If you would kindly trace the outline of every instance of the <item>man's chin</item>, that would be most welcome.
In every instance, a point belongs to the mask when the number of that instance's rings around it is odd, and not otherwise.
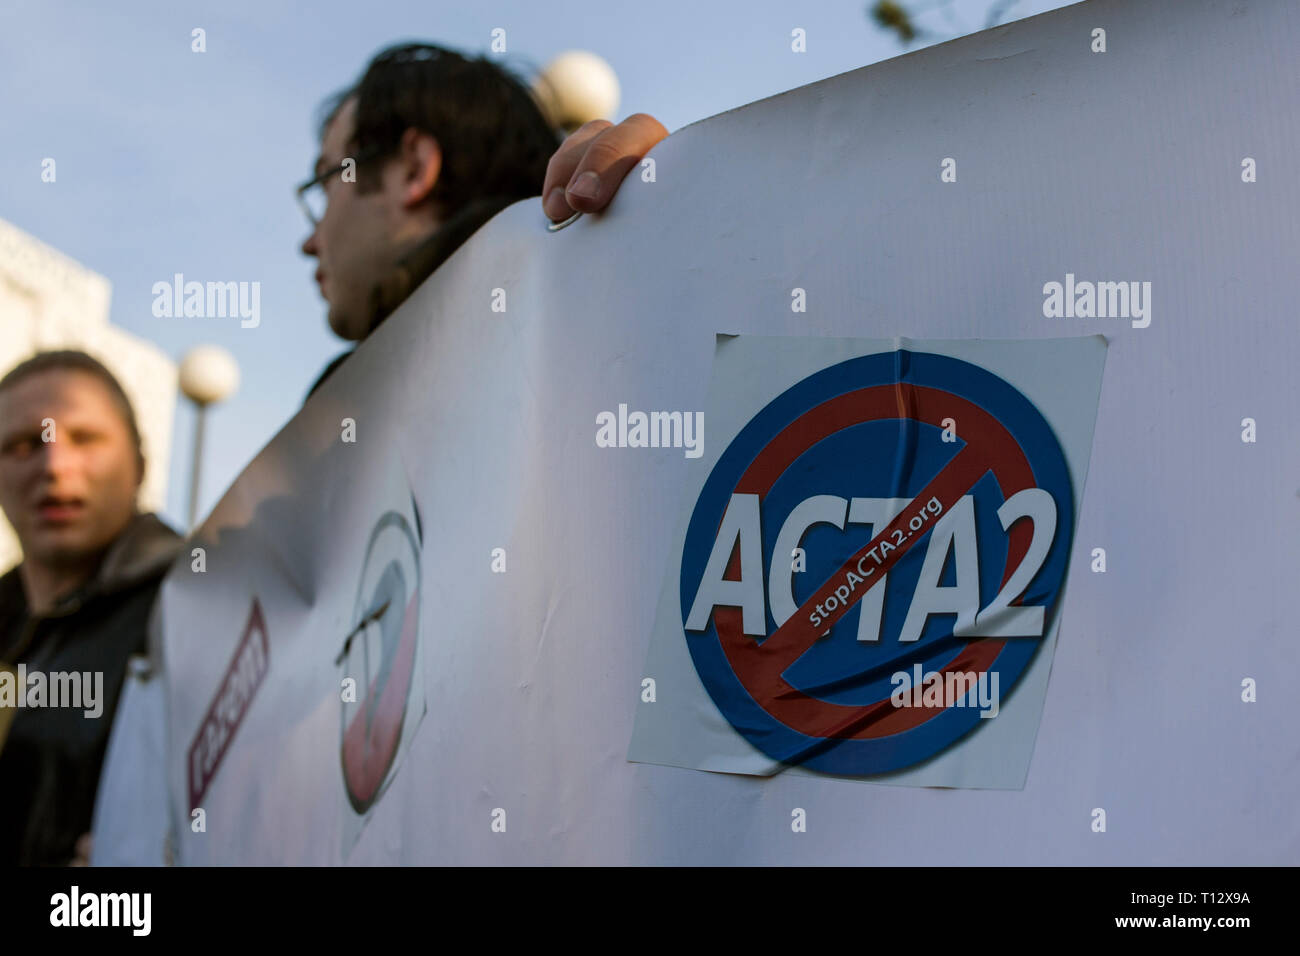
[[[345,341],[359,341],[365,337],[365,331],[357,318],[359,310],[342,308],[331,305],[327,316],[329,325],[334,334]]]
[[[113,540],[103,541],[102,537],[78,522],[59,526],[48,526],[38,529],[25,544],[24,554],[46,565],[54,567],[82,565],[99,557]]]

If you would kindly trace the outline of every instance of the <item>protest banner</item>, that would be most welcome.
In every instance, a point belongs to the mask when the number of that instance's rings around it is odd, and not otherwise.
[[[206,569],[178,568],[162,589],[172,813],[181,863],[1241,864],[1295,862],[1296,698],[1276,682],[1296,661],[1284,600],[1300,566],[1293,538],[1300,446],[1294,404],[1297,182],[1288,165],[1300,146],[1292,63],[1300,16],[1292,4],[1093,0],[844,74],[690,125],[656,146],[607,212],[548,234],[537,201],[515,204],[486,225],[369,338],[241,475],[197,534]],[[966,669],[978,682],[934,716],[924,707],[929,673]],[[860,591],[868,551],[886,582]],[[817,421],[800,416],[872,388]]]

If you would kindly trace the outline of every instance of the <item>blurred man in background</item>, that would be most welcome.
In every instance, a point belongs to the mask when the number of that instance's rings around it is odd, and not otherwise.
[[[145,465],[134,412],[120,384],[102,364],[84,352],[64,351],[37,354],[0,379],[0,506],[16,532],[24,556],[20,565],[0,579],[0,864],[59,865],[74,861],[80,839],[89,833],[96,787],[129,657],[146,651],[146,626],[162,576],[179,548],[180,538],[156,517],[136,510]],[[81,691],[75,706],[55,698],[56,675],[64,675],[61,686]]]

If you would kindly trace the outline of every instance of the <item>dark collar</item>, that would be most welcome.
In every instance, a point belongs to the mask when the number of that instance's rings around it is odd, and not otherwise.
[[[471,201],[438,227],[428,238],[402,257],[395,269],[377,283],[371,294],[371,331],[390,315],[426,279],[481,227],[501,210],[521,198],[517,196],[489,196]]]
[[[179,551],[182,541],[179,535],[152,513],[135,515],[106,551],[96,571],[85,584],[59,599],[50,616],[69,613],[93,597],[111,594],[149,580],[161,577]],[[20,574],[20,565],[0,578],[0,634],[15,620],[26,617],[28,608]]]

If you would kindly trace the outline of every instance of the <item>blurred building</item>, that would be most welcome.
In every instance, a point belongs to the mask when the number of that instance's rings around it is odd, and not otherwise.
[[[147,465],[141,496],[141,508],[160,511],[165,505],[171,440],[177,392],[177,366],[159,348],[108,324],[111,287],[107,279],[0,219],[0,376],[37,351],[64,348],[80,349],[96,357],[114,373],[131,399],[138,417]],[[0,573],[19,561],[21,552],[9,524],[0,515]]]

